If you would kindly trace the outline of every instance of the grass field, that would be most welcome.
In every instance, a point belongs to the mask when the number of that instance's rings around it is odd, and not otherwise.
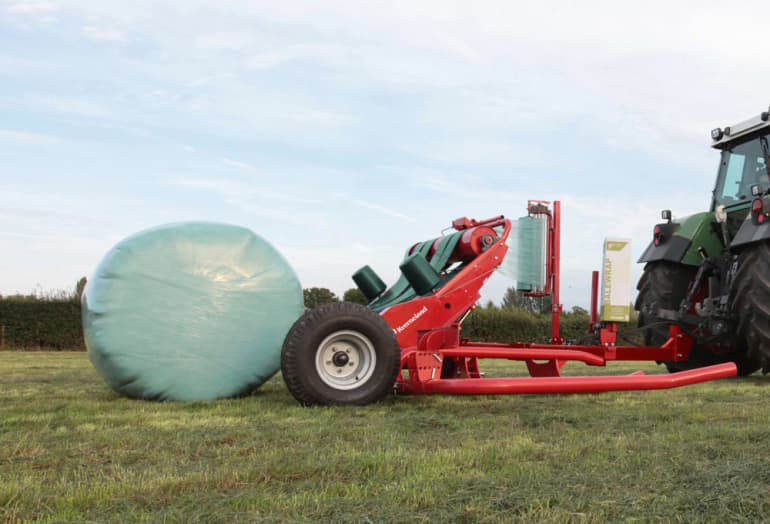
[[[770,520],[770,377],[718,381],[676,390],[580,396],[398,397],[368,408],[299,408],[276,376],[253,397],[227,401],[184,403],[154,403],[122,399],[106,388],[83,353],[32,353],[0,352],[0,521],[189,522],[313,521],[318,522],[603,522],[608,521],[753,522]],[[655,365],[612,367],[613,372],[642,368],[660,373]]]

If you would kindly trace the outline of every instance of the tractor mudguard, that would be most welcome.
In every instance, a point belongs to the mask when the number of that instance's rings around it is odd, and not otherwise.
[[[768,239],[770,239],[770,222],[765,222],[761,224],[756,224],[752,218],[752,214],[749,213],[736,234],[731,243],[731,249],[748,245]]]
[[[657,244],[654,239],[639,259],[639,263],[659,261],[670,261],[698,267],[702,260],[699,249],[703,248],[708,256],[718,255],[723,249],[722,241],[713,226],[715,216],[710,212],[703,212],[678,219],[671,223],[663,223],[655,226]]]

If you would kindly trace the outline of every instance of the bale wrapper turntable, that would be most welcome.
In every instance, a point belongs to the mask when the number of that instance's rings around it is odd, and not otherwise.
[[[383,398],[390,393],[422,394],[598,393],[611,391],[673,388],[736,375],[737,369],[732,362],[661,375],[647,375],[643,372],[622,376],[562,376],[562,368],[570,360],[601,367],[612,361],[652,361],[687,362],[694,342],[684,325],[671,322],[668,339],[661,346],[618,346],[618,323],[598,321],[598,271],[593,274],[589,333],[593,334],[591,345],[569,345],[560,334],[560,202],[529,201],[528,216],[545,220],[545,284],[528,295],[551,297],[551,341],[546,344],[528,342],[500,343],[473,342],[462,337],[462,323],[475,308],[483,285],[505,259],[513,222],[503,216],[479,221],[462,217],[452,222],[453,233],[411,246],[401,264],[401,278],[389,289],[367,265],[352,277],[369,300],[368,306],[346,303],[331,304],[306,312],[293,326],[283,344],[281,366],[286,385],[297,400],[304,404],[366,404]],[[524,362],[530,377],[488,378],[480,371],[479,359],[500,359]]]

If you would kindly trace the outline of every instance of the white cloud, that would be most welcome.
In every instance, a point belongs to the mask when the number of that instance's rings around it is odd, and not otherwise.
[[[473,166],[477,169],[482,166],[497,165],[503,165],[509,168],[523,168],[535,166],[543,166],[548,162],[548,158],[540,152],[538,148],[531,145],[520,144],[512,140],[504,140],[500,138],[488,137],[484,139],[467,136],[463,138],[449,139],[441,141],[427,141],[401,145],[401,148],[435,164],[439,164],[459,166]]]
[[[254,37],[248,33],[236,32],[218,32],[199,37],[196,41],[197,47],[206,50],[215,50],[219,51],[224,50],[242,50],[250,46],[254,41]]]
[[[114,42],[121,43],[127,41],[127,37],[124,31],[113,28],[106,27],[86,26],[82,29],[82,34],[89,39],[100,42]]]
[[[256,167],[250,164],[241,161],[235,160],[228,158],[222,158],[221,160],[223,164],[229,167],[233,167],[237,169],[253,172],[257,171]]]
[[[8,7],[8,11],[12,13],[32,15],[46,15],[54,13],[60,9],[52,2],[37,0],[26,0],[22,1],[12,2]]]
[[[331,44],[324,42],[317,42],[310,44],[279,45],[275,44],[270,48],[251,55],[245,61],[245,66],[254,69],[267,69],[298,60],[313,60],[325,65],[338,68],[354,66],[357,58],[364,50],[351,48],[337,44]]]
[[[414,218],[406,215],[398,211],[385,206],[368,201],[359,199],[353,199],[351,203],[362,208],[376,212],[406,222],[415,222]]]
[[[196,189],[207,191],[229,197],[240,195],[253,190],[252,186],[241,182],[218,177],[208,177],[208,178],[192,176],[177,175],[167,177],[164,182],[169,185],[180,187]]]
[[[424,175],[419,175],[415,178],[414,183],[417,187],[428,189],[435,192],[453,194],[462,193],[463,189],[456,184],[435,173],[428,173]]]
[[[34,145],[46,145],[58,143],[62,140],[61,139],[47,134],[5,129],[0,129],[0,142]]]
[[[250,197],[260,197],[266,201],[275,202],[279,204],[288,203],[307,205],[315,205],[324,202],[323,195],[307,196],[305,192],[299,193],[296,187],[290,184],[284,186],[274,183],[265,188],[264,180],[245,175],[237,177],[221,176],[179,175],[169,175],[163,178],[162,183],[170,186],[197,189],[217,194],[225,198]]]
[[[0,105],[12,106],[17,110],[22,108],[27,110],[66,114],[92,118],[105,118],[118,108],[112,106],[107,101],[99,100],[95,97],[65,95],[52,93],[41,94],[31,93],[20,93],[16,96],[0,100]]]

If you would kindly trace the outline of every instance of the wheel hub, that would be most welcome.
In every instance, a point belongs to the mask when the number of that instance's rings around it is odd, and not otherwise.
[[[316,352],[316,370],[320,379],[327,385],[337,390],[350,390],[360,387],[372,377],[376,362],[376,352],[374,346],[367,336],[359,332],[350,330],[345,330],[333,333],[325,338],[319,345]]]
[[[350,362],[350,358],[346,352],[341,351],[337,351],[332,357],[332,361],[335,366],[340,367],[346,366]]]

